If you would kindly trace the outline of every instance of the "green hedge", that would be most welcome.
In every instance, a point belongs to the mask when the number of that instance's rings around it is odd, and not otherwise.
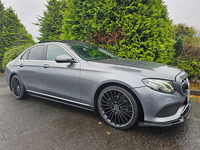
[[[174,52],[173,46],[174,40],[174,36],[172,28],[172,22],[170,19],[169,21],[166,5],[164,5],[162,0],[136,0],[132,1],[128,0],[70,0],[66,9],[63,22],[63,34],[61,35],[61,39],[66,39],[86,41],[104,48],[121,57],[144,60],[160,62],[164,63],[168,63],[173,60]]]
[[[6,51],[4,54],[3,60],[2,63],[2,69],[4,70],[7,63],[14,59],[25,50],[34,44],[32,43],[26,43],[28,44],[17,46],[15,46],[8,49]]]
[[[192,78],[198,80],[196,79],[200,79],[200,47],[190,45],[190,46],[185,48],[185,49],[181,54],[181,55],[177,57],[174,61],[172,65],[185,71],[188,73],[190,79]]]

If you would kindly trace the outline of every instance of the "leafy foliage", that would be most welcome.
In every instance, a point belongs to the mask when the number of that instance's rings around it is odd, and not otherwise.
[[[179,56],[182,52],[184,49],[184,42],[182,36],[180,36],[177,40],[177,41],[174,45],[175,53],[175,57]]]
[[[20,21],[12,8],[9,8],[5,10],[3,5],[0,0],[0,68],[3,68],[2,67],[2,60],[4,56],[3,56],[6,51],[13,46],[22,45],[20,44],[30,43],[34,44],[35,43],[33,40],[31,35],[27,32],[25,28],[20,22]],[[1,69],[0,70],[1,72]]]
[[[194,27],[190,27],[185,24],[180,23],[176,25],[173,25],[173,29],[175,34],[175,40],[177,41],[180,36],[182,36],[185,42],[186,43],[190,43],[192,39],[197,32],[197,31]]]
[[[2,32],[3,27],[4,15],[4,7],[2,3],[1,4],[1,0],[0,1],[0,68],[1,68],[1,60],[3,56],[4,52],[4,48],[3,50],[2,45],[3,43],[1,41],[3,41],[2,33],[3,31]],[[0,70],[1,72],[1,69]]]
[[[173,34],[171,22],[168,17],[166,5],[163,4],[162,0],[137,0],[133,1],[127,0],[69,0],[67,8],[64,15],[63,34],[61,34],[61,38],[64,39],[87,41],[91,43],[102,47],[116,54],[121,57],[161,62],[164,63],[169,63],[172,59],[174,54],[173,43]]]
[[[41,41],[59,40],[60,36],[60,35],[62,32],[62,28],[63,12],[65,8],[66,10],[66,3],[64,0],[60,1],[56,0],[51,0],[47,1],[48,4],[46,5],[47,11],[44,11],[43,16],[38,18],[38,23],[35,23],[36,26],[37,24],[40,28],[39,30],[41,34],[39,35],[42,36],[37,39]]]
[[[4,54],[3,60],[2,63],[2,69],[4,69],[4,68],[8,62],[9,62],[14,59],[26,49],[33,45],[32,43],[28,43],[28,44],[18,46],[14,46],[14,47],[8,49]]]
[[[174,60],[173,65],[187,72],[189,76],[190,79],[193,78],[197,80],[199,78],[200,72],[200,47],[189,45],[191,46],[185,47],[185,49],[181,54],[181,55]]]
[[[173,65],[179,68],[184,70],[189,74],[189,78],[193,78],[197,79],[200,78],[200,62],[199,64],[200,58],[200,47],[199,49],[200,38],[196,36],[198,32],[194,27],[190,27],[185,24],[180,24],[176,25],[173,25],[173,27],[175,35],[175,40],[177,40],[177,41],[174,46],[174,47],[176,50],[176,55],[174,55],[178,58],[175,58],[172,64]],[[183,49],[183,45],[184,47],[184,51],[182,51]],[[184,43],[183,41],[184,39]]]
[[[8,8],[5,12],[5,20],[3,24],[3,29],[2,33],[3,39],[4,44],[3,45],[8,48],[14,45],[19,45],[25,43],[31,42],[34,43],[34,42],[31,35],[29,34],[28,33],[25,28],[20,22],[20,21],[17,16],[12,9],[13,8]]]

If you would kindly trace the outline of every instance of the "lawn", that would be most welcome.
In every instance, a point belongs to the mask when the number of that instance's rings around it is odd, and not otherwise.
[[[195,102],[200,103],[200,96],[192,95],[190,95],[190,99],[193,101],[197,101]]]

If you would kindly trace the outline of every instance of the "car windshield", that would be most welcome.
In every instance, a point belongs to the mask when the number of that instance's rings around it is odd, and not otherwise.
[[[114,59],[119,57],[99,47],[90,45],[88,44],[89,45],[79,44],[68,44],[71,49],[79,55],[82,59],[87,60],[92,60],[107,59]]]

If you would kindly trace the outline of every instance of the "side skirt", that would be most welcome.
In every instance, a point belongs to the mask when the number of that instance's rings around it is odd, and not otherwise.
[[[90,105],[79,102],[78,102],[71,100],[66,99],[54,96],[46,94],[33,91],[29,90],[27,90],[28,94],[28,95],[36,97],[45,99],[56,102],[72,106],[84,109],[91,111],[93,111],[93,107],[90,106]]]

